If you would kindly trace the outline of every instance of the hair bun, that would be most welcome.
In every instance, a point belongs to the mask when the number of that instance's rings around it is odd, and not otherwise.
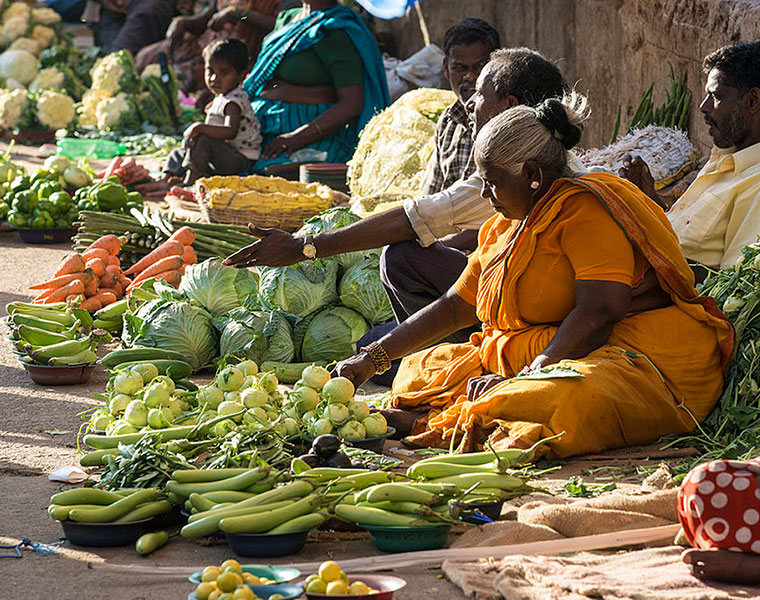
[[[568,150],[577,145],[581,138],[582,130],[580,126],[570,121],[567,112],[567,108],[559,98],[550,98],[542,102],[535,108],[537,120],[545,126],[549,130],[553,137],[559,141]]]

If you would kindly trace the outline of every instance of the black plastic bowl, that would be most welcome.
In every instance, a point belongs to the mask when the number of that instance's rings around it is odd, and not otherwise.
[[[504,502],[503,500],[497,500],[497,501],[478,503],[459,503],[462,509],[467,510],[477,510],[493,521],[495,521],[499,519]],[[463,513],[459,518],[461,521],[475,524],[483,524],[484,521],[471,514]]]
[[[395,428],[389,426],[385,435],[373,438],[369,438],[361,440],[355,440],[351,441],[347,440],[343,440],[345,444],[379,453],[382,453],[386,439],[394,435],[396,432]],[[311,446],[313,440],[308,438],[303,438],[304,445],[307,450]]]
[[[63,365],[55,366],[39,365],[22,361],[22,362],[30,377],[34,382],[40,385],[52,386],[59,385],[73,385],[85,383],[89,380],[95,368],[95,363],[91,363],[76,365]]]
[[[123,523],[83,523],[67,520],[61,522],[65,536],[71,544],[79,546],[94,547],[113,547],[130,545],[140,537],[144,525],[154,518],[150,517],[142,520]]]
[[[61,243],[70,241],[72,237],[77,231],[75,228],[53,228],[45,229],[23,228],[17,228],[20,237],[25,243],[32,244],[50,244]]]
[[[278,534],[240,534],[226,533],[227,542],[234,553],[240,556],[249,557],[274,557],[290,555],[297,553],[304,547],[309,531],[309,530]]]

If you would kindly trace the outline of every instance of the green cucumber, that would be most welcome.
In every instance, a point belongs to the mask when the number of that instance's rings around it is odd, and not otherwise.
[[[104,366],[108,368],[114,368],[119,367],[124,363],[139,361],[151,361],[154,359],[165,359],[185,362],[185,356],[179,352],[158,348],[149,348],[137,347],[135,348],[127,348],[115,350],[103,357],[101,361]]]
[[[138,554],[143,555],[147,555],[164,546],[169,541],[169,534],[165,531],[158,531],[145,534],[138,539],[135,547]]]
[[[281,383],[294,383],[299,380],[304,369],[310,366],[314,365],[326,367],[329,363],[325,361],[294,363],[289,363],[273,361],[263,361],[260,366],[260,371],[265,373],[272,371]]]

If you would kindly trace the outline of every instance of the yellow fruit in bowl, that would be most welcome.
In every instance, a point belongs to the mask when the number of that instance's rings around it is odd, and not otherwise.
[[[370,592],[370,588],[362,581],[356,581],[351,583],[347,591],[351,594],[359,595],[360,594],[367,594]]]
[[[325,594],[327,590],[327,583],[323,580],[317,576],[310,576],[315,578],[305,581],[305,591],[308,593],[321,594]]]
[[[196,588],[195,593],[198,599],[199,600],[208,600],[210,595],[217,587],[211,583],[213,582],[201,582]]]
[[[226,592],[227,593],[222,593],[218,598],[218,600],[234,600],[233,597],[232,593]]]
[[[222,591],[218,589],[214,589],[208,597],[208,600],[219,600],[223,593]]]
[[[264,583],[262,579],[253,574],[248,572],[245,572],[242,574],[244,583],[249,584],[258,585]]]
[[[241,566],[239,562],[236,560],[232,559],[228,559],[223,562],[220,566],[220,570],[223,571],[229,567],[236,567],[237,569],[241,569],[241,573],[242,571]]]
[[[326,582],[331,582],[341,578],[341,569],[337,562],[333,561],[325,561],[320,566],[318,572],[319,577]]]
[[[222,572],[232,572],[237,574],[241,576],[242,578],[243,572],[241,566],[238,564],[230,564],[222,568]]]
[[[346,595],[348,592],[348,587],[342,579],[337,579],[339,580],[331,581],[327,585],[326,595]]]
[[[232,596],[233,600],[256,600],[256,596],[249,586],[245,585],[241,585],[233,592]]]
[[[381,593],[379,592],[381,591],[373,588],[370,588],[368,594],[373,595]]]
[[[224,592],[233,592],[239,585],[243,583],[242,577],[233,571],[223,571],[216,580],[218,589]]]
[[[208,566],[203,569],[201,576],[201,581],[206,582],[215,581],[221,572],[219,568],[215,566]]]

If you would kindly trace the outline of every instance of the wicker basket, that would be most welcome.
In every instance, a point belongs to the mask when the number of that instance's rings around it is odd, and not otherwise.
[[[303,184],[278,178],[251,176],[238,178],[218,177],[198,180],[196,184],[196,195],[203,218],[206,222],[244,225],[251,223],[261,227],[273,227],[292,232],[298,230],[305,220],[329,208],[336,202],[335,194],[326,186],[315,184]],[[241,204],[246,207],[241,209]]]

